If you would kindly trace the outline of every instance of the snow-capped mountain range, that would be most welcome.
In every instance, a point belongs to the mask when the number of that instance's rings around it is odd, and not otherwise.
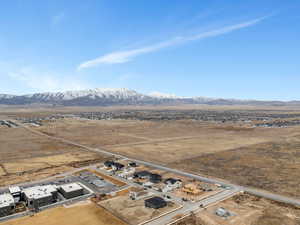
[[[151,92],[149,95],[149,96],[157,98],[169,98],[171,99],[182,98],[184,97],[179,97],[174,94],[170,94],[158,92]]]
[[[131,90],[123,88],[95,88],[97,89],[82,90],[76,91],[54,92],[39,93],[27,95],[24,95],[24,97],[31,98],[33,98],[46,101],[50,100],[63,101],[72,100],[78,98],[87,97],[92,99],[99,98],[111,98],[122,99],[126,99],[139,96],[143,96],[142,95],[133,90]]]
[[[204,97],[180,97],[173,94],[168,94],[157,92],[146,94],[138,93],[137,91],[124,88],[97,88],[95,89],[77,91],[53,92],[38,93],[23,95],[14,95],[0,94],[0,104],[11,105],[41,104],[47,104],[69,106],[97,106],[120,105],[141,105],[150,104],[154,105],[163,104],[199,104],[222,105],[247,104],[262,105],[273,105],[300,104],[298,101],[287,102],[275,101],[266,101],[244,100],[208,98]]]

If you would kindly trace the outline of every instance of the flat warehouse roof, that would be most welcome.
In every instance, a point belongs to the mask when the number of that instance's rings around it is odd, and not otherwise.
[[[71,183],[69,184],[65,184],[60,186],[60,188],[66,192],[71,192],[79,190],[81,190],[84,188],[77,183]]]
[[[0,197],[0,208],[2,208],[10,206],[10,205],[14,204],[14,199],[12,195],[7,193],[3,194],[1,194]]]
[[[13,187],[9,187],[9,189],[10,193],[14,193],[21,192],[21,191],[20,187],[16,186],[11,186]]]
[[[42,198],[52,196],[52,193],[56,191],[57,191],[57,187],[54,185],[46,185],[44,186],[36,186],[24,189],[23,192],[27,198],[39,199]]]

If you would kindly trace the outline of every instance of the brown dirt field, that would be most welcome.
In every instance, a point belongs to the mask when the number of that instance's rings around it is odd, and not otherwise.
[[[157,162],[209,176],[224,178],[240,184],[252,186],[268,190],[299,197],[299,177],[300,171],[299,160],[300,126],[285,128],[254,128],[244,127],[234,124],[219,125],[212,123],[205,123],[197,121],[131,121],[127,120],[97,121],[66,119],[62,119],[34,129],[56,136],[65,138],[92,147],[100,147],[108,150],[144,160]],[[0,114],[4,115],[13,112],[11,116],[21,116],[46,115],[55,112],[66,112],[105,111],[139,109],[149,110],[156,109],[185,110],[189,109],[200,110],[244,110],[265,112],[294,113],[300,109],[296,107],[242,106],[224,106],[186,105],[184,106],[163,106],[155,107],[151,106],[105,107],[71,107],[49,108],[28,108],[4,107]],[[17,154],[22,159],[22,154],[10,153],[5,146],[3,153],[9,160],[14,160]],[[52,155],[52,151],[48,149],[47,143],[41,142],[39,148],[46,149],[43,156]],[[31,148],[26,150],[26,155],[30,154]],[[66,148],[58,147],[57,149],[62,151]],[[2,134],[0,130],[0,142]],[[2,154],[0,150],[0,161]]]
[[[125,223],[107,211],[92,203],[87,204],[77,205],[71,207],[66,208],[62,207],[59,207],[40,212],[40,213],[36,214],[32,217],[26,217],[9,221],[1,224],[6,225],[30,225],[34,224],[41,225],[127,225]]]
[[[95,156],[85,152],[81,152],[83,153],[76,153],[78,154],[70,153],[66,153],[66,154],[50,156],[33,158],[34,159],[29,159],[19,160],[15,162],[5,163],[2,164],[9,173],[17,173],[35,170],[42,168],[44,168],[54,166],[58,166],[67,165],[67,164],[72,162],[73,163],[88,160],[94,159]]]
[[[105,159],[102,155],[85,151],[81,151],[78,147],[67,144],[34,134],[23,128],[12,128],[0,129],[0,178],[1,186],[14,183],[15,182],[21,182],[36,179],[38,174],[42,171],[53,171],[48,174],[48,176],[53,175],[53,172],[70,170],[78,164],[84,162],[92,161],[96,159],[102,161]],[[61,170],[57,167],[62,167]]]
[[[127,120],[97,121],[69,119],[63,119],[35,129],[78,142],[87,146],[104,148],[109,151],[120,153],[133,158],[157,162],[204,175],[226,179],[241,185],[251,186],[292,196],[300,197],[300,174],[299,157],[300,133],[300,127],[278,128],[251,128],[234,124],[224,125],[185,120],[181,121],[135,121]]]
[[[139,200],[131,200],[128,195],[125,196],[121,196],[115,197],[111,199],[103,201],[98,203],[120,218],[124,219],[124,221],[126,221],[130,224],[138,224],[156,217],[162,214],[173,210],[179,207],[177,204],[170,205],[161,209],[156,210],[144,207],[144,201],[143,199]]]
[[[209,197],[210,196],[212,196],[222,191],[223,190],[216,190],[207,192],[203,191],[202,191],[198,194],[196,195],[188,194],[182,191],[182,188],[175,190],[171,193],[175,194],[178,197],[187,199],[191,201],[195,201],[196,202]]]
[[[42,166],[35,164],[33,165],[37,167],[30,167],[29,158],[27,163],[22,162],[16,163],[16,167],[12,167],[12,169],[19,172],[5,174],[0,176],[0,186],[5,186],[13,184],[16,184],[24,182],[39,180],[73,170],[73,169],[97,163],[102,162],[107,159],[100,156],[94,157],[90,155],[87,155],[87,160],[82,161],[85,158],[81,158],[76,161],[67,161],[62,164],[61,162],[56,165],[52,162],[52,165],[47,165],[43,164]],[[23,171],[19,167],[30,170]],[[88,159],[90,157],[93,159]]]
[[[297,142],[271,142],[247,146],[236,149],[209,154],[202,155],[201,157],[192,158],[177,162],[172,164],[172,166],[182,169],[225,179],[241,185],[250,186],[263,189],[274,192],[299,198],[300,194],[299,184],[300,180],[300,140]]]
[[[18,173],[11,174],[3,176],[0,177],[1,186],[6,186],[19,183],[31,181],[38,180],[46,178],[65,172],[66,172],[71,170],[75,168],[68,166],[61,166],[57,167],[48,167],[42,168],[35,170],[26,172]]]
[[[57,106],[59,107],[47,106],[10,106],[0,105],[0,115],[4,115],[11,114],[18,116],[31,116],[32,114],[37,115],[49,115],[55,113],[64,113],[87,112],[112,111],[121,110],[252,110],[271,111],[285,110],[296,111],[300,110],[300,107],[296,105],[294,106],[270,106],[238,105],[210,105],[198,104],[200,105],[192,104],[186,104],[182,105],[161,105],[153,106],[149,105],[141,106],[116,106],[94,107],[65,107]]]
[[[196,214],[197,217],[201,218],[202,222],[202,225],[217,225],[221,224],[228,225],[298,225],[300,222],[300,208],[294,207],[289,205],[281,204],[276,203],[265,199],[246,194],[242,194],[233,197],[210,207]],[[235,215],[225,219],[215,215],[215,211],[220,207],[222,207]]]
[[[7,174],[6,173],[4,169],[0,166],[0,176]]]
[[[206,224],[202,219],[198,217],[194,214],[191,215],[186,217],[173,224],[174,225],[206,225]],[[180,218],[179,216],[178,219]],[[176,217],[175,219],[177,219]]]
[[[131,121],[90,121],[86,120],[67,119],[63,119],[53,122],[49,123],[43,127],[34,128],[46,134],[51,136],[62,137],[66,139],[74,141],[78,143],[92,147],[96,147],[110,145],[115,144],[136,142],[145,140],[142,138],[140,139],[136,137],[129,137],[124,131],[125,135],[120,134],[119,129],[129,127],[136,124]]]
[[[170,163],[178,160],[184,158],[188,158],[198,156],[202,154],[207,153],[216,152],[224,150],[251,144],[256,143],[262,142],[264,139],[257,137],[258,138],[244,137],[236,137],[231,135],[223,136],[217,134],[213,136],[202,137],[188,138],[187,139],[181,138],[177,140],[173,140],[169,141],[168,140],[146,144],[138,144],[125,146],[115,147],[106,147],[112,151],[128,155],[134,158],[139,158],[146,159],[150,161],[157,161],[161,163]]]
[[[22,128],[15,128],[13,129],[0,129],[0,162],[8,162],[12,161],[13,162],[19,159],[39,157],[48,156],[65,153],[71,150],[74,151],[79,150],[79,148],[62,143],[51,140],[50,139],[33,134]]]
[[[52,135],[60,137],[93,147],[101,147],[114,152],[122,153],[135,158],[139,158],[151,160],[158,160],[163,163],[168,163],[186,158],[198,156],[205,153],[221,151],[273,140],[274,134],[278,134],[276,138],[286,137],[293,129],[288,127],[289,131],[267,129],[261,128],[234,128],[213,124],[203,123],[195,121],[149,122],[151,121],[127,121],[123,120],[107,121],[94,121],[67,119],[63,119],[35,129],[46,133]]]

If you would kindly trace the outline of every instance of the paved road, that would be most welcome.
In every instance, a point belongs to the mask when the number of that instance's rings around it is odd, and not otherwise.
[[[186,202],[182,200],[182,199],[171,193],[165,193],[160,192],[153,189],[148,189],[149,192],[156,196],[164,197],[165,194],[166,194],[172,198],[170,200],[175,202],[179,204],[179,208],[169,213],[167,213],[163,215],[158,218],[154,218],[152,221],[142,223],[142,224],[149,225],[157,225],[168,224],[174,221],[174,217],[178,215],[183,215],[188,214],[193,211],[195,212],[204,209],[201,207],[204,207],[231,197],[232,196],[236,194],[241,191],[238,189],[233,189],[235,188],[228,190],[224,190],[213,195],[207,197],[197,202]],[[134,187],[141,187],[143,186],[123,178],[113,175],[112,176]],[[94,168],[95,169],[104,174],[109,175],[105,170]]]
[[[87,166],[85,167],[77,168],[70,171],[58,174],[53,176],[38,180],[25,182],[17,184],[19,185],[17,186],[32,186],[38,184],[45,183],[43,182],[48,182],[61,177],[65,177],[77,172],[81,170],[89,168],[91,166]],[[2,192],[6,190],[9,186],[13,186],[14,185],[10,185],[8,186],[6,186],[0,187],[0,192]]]
[[[130,180],[123,178],[119,176],[110,174],[110,173],[103,169],[95,168],[93,168],[97,171],[106,175],[114,177],[114,178],[123,182],[132,187],[143,188],[144,188],[144,186],[140,184],[134,182]],[[147,191],[154,195],[158,195],[162,197],[167,193],[163,193],[155,190],[151,188],[148,188]],[[168,192],[168,195],[172,197],[172,201],[173,200],[180,204],[183,202],[182,199],[172,194],[169,194]]]
[[[93,148],[71,141],[58,137],[50,136],[38,131],[32,129],[22,124],[17,122],[19,121],[14,121],[20,126],[24,128],[33,133],[44,136],[49,138],[73,145],[89,151],[100,153],[107,155],[126,159],[137,162],[137,163],[152,167],[158,169],[184,176],[186,176],[198,180],[230,187],[230,188],[248,192],[249,193],[262,197],[273,200],[286,203],[300,206],[300,200],[295,198],[291,198],[284,196],[267,192],[265,191],[259,190],[252,188],[235,185],[225,181],[221,181],[217,179],[204,177],[204,176],[197,175],[170,168],[154,163],[131,158],[120,154],[112,153],[102,149],[97,148]]]
[[[239,191],[235,189],[233,190],[226,190],[215,195],[195,203],[191,203],[187,204],[182,208],[161,217],[152,221],[144,224],[147,225],[155,225],[168,224],[174,221],[175,217],[178,215],[184,215],[188,214],[192,212],[197,212],[205,209],[203,208],[205,207],[212,204],[226,199],[229,198],[238,192]]]

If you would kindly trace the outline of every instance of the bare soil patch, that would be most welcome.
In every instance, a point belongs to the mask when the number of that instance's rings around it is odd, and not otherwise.
[[[135,126],[135,122],[129,121],[91,121],[87,120],[67,119],[61,119],[54,122],[45,123],[42,127],[34,128],[48,135],[53,136],[60,137],[85,145],[92,147],[96,147],[110,145],[115,144],[136,142],[145,140],[143,138],[133,137],[128,136],[125,130],[131,126]],[[123,136],[121,131],[122,129],[125,131]]]
[[[26,217],[9,221],[2,223],[4,225],[30,225],[34,224],[53,225],[109,225],[126,225],[126,223],[117,218],[113,215],[104,209],[95,204],[91,203],[89,204],[79,204],[72,207],[64,208],[66,207],[59,207],[40,212],[31,217]]]
[[[299,197],[300,195],[300,142],[286,142],[271,142],[252,145],[243,147],[236,149],[208,154],[205,154],[200,157],[192,158],[181,161],[171,164],[172,166],[189,171],[225,179],[241,185],[250,186],[267,190],[294,197]]]
[[[139,200],[134,200],[130,199],[128,195],[124,195],[126,196],[120,196],[107,200],[98,203],[107,209],[114,214],[128,222],[130,224],[138,224],[155,218],[164,213],[166,213],[175,209],[179,207],[177,204],[173,203],[168,204],[168,206],[160,209],[154,210],[156,209],[146,208],[144,205],[144,201],[143,199]]]
[[[51,140],[45,137],[40,136],[27,131],[23,128],[12,128],[10,129],[3,129],[5,130],[0,129],[0,162],[5,163],[12,161],[13,162],[19,159],[22,159],[38,157],[51,156],[59,154],[63,154],[72,151],[76,152],[76,150],[80,150],[79,148],[56,141]]]
[[[210,207],[205,210],[199,212],[196,216],[202,219],[203,225],[217,225],[221,224],[228,225],[230,224],[235,225],[298,225],[300,221],[300,208],[285,204],[281,204],[261,198],[246,194],[241,194],[233,197]],[[226,218],[224,218],[216,215],[216,210],[221,207],[232,214],[233,215]]]
[[[44,177],[48,171],[48,177],[58,172],[70,170],[80,164],[80,165],[92,162],[95,160],[101,162],[105,159],[102,155],[81,150],[79,147],[74,146],[50,139],[46,137],[34,134],[23,128],[18,128],[4,129],[0,129],[0,178],[1,186],[14,183],[37,179],[38,175],[42,172]]]
[[[200,174],[226,179],[241,185],[251,186],[287,195],[300,197],[300,186],[300,152],[300,127],[278,128],[255,128],[238,124],[219,124],[187,120],[175,121],[139,121],[125,120],[99,121],[68,119],[62,119],[36,129],[92,147],[98,147],[134,158],[156,162]]]

